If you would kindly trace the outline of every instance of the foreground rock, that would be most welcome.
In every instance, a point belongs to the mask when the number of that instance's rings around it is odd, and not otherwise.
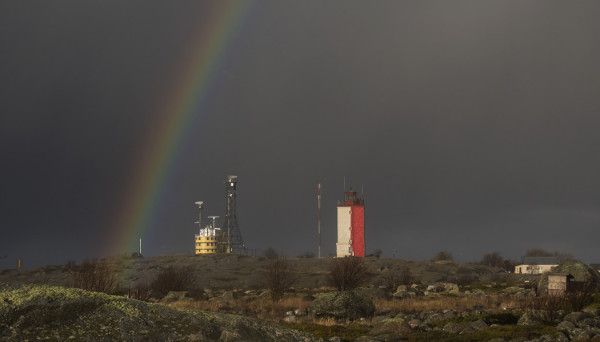
[[[375,307],[370,297],[365,295],[362,295],[352,291],[344,291],[340,292],[334,292],[321,294],[311,303],[310,310],[317,317],[333,317],[341,319],[353,319],[372,317],[375,311]]]
[[[18,289],[4,289],[0,294],[0,340],[16,341],[43,339],[67,341],[226,341],[320,341],[320,339],[258,320],[238,316],[186,310],[75,289],[45,286],[25,286]]]

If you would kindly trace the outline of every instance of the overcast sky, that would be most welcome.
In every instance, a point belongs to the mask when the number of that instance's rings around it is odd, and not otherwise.
[[[415,1],[263,1],[251,5],[217,65],[207,101],[198,107],[192,132],[176,150],[182,157],[172,168],[174,176],[167,197],[159,199],[160,215],[153,215],[153,230],[143,254],[193,253],[197,199],[206,202],[204,214],[224,216],[225,202],[223,180],[228,173],[238,175],[238,221],[246,245],[260,252],[270,246],[290,257],[317,250],[316,189],[319,179],[323,185],[323,256],[335,251],[336,205],[343,197],[343,176],[354,189],[365,188],[367,254],[380,248],[387,257],[427,260],[441,250],[450,251],[458,260],[479,260],[486,253],[496,251],[515,260],[533,247],[570,253],[587,262],[599,262],[600,218],[600,40],[599,1]],[[0,231],[0,268],[13,268],[20,257],[28,267],[105,256],[107,234],[113,234],[136,158],[145,150],[145,137],[164,113],[157,110],[179,80],[185,58],[209,23],[217,1],[36,1],[3,1],[0,5]]]

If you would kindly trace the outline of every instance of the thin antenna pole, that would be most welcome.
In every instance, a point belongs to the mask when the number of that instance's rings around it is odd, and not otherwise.
[[[317,196],[318,204],[318,258],[322,257],[321,256],[321,183],[318,183],[318,192]]]
[[[141,257],[142,253],[142,240],[140,237],[139,242],[139,254]]]

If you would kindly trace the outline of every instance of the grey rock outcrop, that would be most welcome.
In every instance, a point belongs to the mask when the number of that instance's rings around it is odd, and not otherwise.
[[[340,318],[357,319],[362,317],[367,318],[372,317],[375,311],[375,307],[372,300],[368,297],[352,291],[342,291],[340,292],[332,292],[319,295],[310,305],[309,310],[317,317],[331,317]]]
[[[259,320],[239,316],[186,310],[98,293],[89,292],[78,289],[44,286],[25,286],[18,289],[0,292],[0,339],[18,341],[42,339],[65,341],[124,341],[128,342],[149,341],[301,341],[321,341],[316,337],[290,330],[277,325],[263,322]]]

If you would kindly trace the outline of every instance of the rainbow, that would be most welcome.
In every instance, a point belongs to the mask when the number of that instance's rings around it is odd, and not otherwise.
[[[202,21],[194,45],[186,55],[183,62],[178,64],[182,66],[176,74],[176,82],[160,107],[159,118],[152,126],[143,142],[140,156],[133,160],[131,179],[115,224],[111,226],[109,240],[106,244],[107,248],[104,254],[112,255],[135,251],[139,237],[152,235],[152,220],[168,184],[184,140],[191,128],[202,114],[200,109],[207,99],[218,68],[227,57],[227,52],[238,34],[253,3],[249,0],[235,1],[215,1],[211,13],[203,16],[206,20]]]

